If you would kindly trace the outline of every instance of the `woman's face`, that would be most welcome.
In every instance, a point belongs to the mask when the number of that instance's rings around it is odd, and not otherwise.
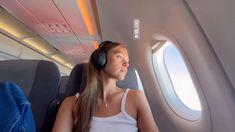
[[[127,68],[129,65],[129,59],[127,49],[120,46],[116,47],[107,52],[107,63],[104,69],[104,73],[110,77],[115,79],[118,80],[123,80],[127,72]]]

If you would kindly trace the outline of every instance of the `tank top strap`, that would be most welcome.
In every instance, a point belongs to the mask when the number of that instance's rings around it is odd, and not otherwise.
[[[126,89],[123,95],[121,103],[121,111],[125,113],[125,110],[126,98],[128,94],[129,89]]]
[[[79,97],[79,93],[77,93],[75,95],[77,99]]]

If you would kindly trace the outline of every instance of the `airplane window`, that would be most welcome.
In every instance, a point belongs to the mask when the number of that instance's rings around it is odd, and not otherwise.
[[[161,89],[166,100],[168,104],[172,107],[175,112],[181,116],[194,120],[196,118],[201,114],[201,106],[197,92],[188,70],[181,54],[175,45],[170,42],[171,41],[165,41],[167,42],[160,47],[157,51],[153,53],[153,64]]]
[[[196,90],[192,81],[189,73],[183,59],[180,54],[176,47],[172,44],[168,44],[164,51],[163,55],[165,63],[165,65],[172,83],[176,93],[180,99],[185,105],[194,110],[201,110],[200,103]]]

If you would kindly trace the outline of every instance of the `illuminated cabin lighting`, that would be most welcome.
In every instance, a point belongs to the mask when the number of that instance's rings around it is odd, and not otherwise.
[[[75,66],[70,63],[67,63],[64,65],[71,69]]]
[[[64,64],[62,63],[66,62],[61,58],[59,54],[57,54],[50,57],[52,58],[60,63]]]
[[[100,46],[99,45],[97,41],[93,41],[93,45],[94,49],[96,49]]]
[[[14,27],[7,24],[1,21],[0,22],[0,28],[4,30],[9,33],[18,38],[21,38],[22,36],[18,31],[14,29]]]
[[[22,40],[32,47],[41,52],[45,54],[49,54],[49,51],[41,45],[41,44],[34,41],[34,38],[27,38]]]
[[[89,35],[94,35],[94,30],[92,22],[90,13],[89,12],[88,7],[86,3],[86,0],[77,0],[76,3],[77,1],[77,6],[79,7],[82,17],[88,31]]]

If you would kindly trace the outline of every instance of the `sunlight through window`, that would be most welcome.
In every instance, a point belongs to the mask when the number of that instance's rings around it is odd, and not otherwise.
[[[194,110],[201,110],[200,102],[195,88],[183,59],[179,52],[175,46],[169,42],[165,44],[167,45],[167,46],[164,51],[163,54],[165,65],[169,75],[174,88],[177,95],[184,104],[188,107]]]
[[[175,45],[168,41],[158,41],[160,42],[155,45],[154,45],[152,49],[153,55],[152,60],[153,58],[153,64],[157,79],[160,85],[161,90],[169,106],[180,116],[184,118],[186,118],[190,120],[197,120],[200,116],[202,111],[200,102],[199,97],[197,93],[196,88],[187,67],[183,58],[181,54]]]

